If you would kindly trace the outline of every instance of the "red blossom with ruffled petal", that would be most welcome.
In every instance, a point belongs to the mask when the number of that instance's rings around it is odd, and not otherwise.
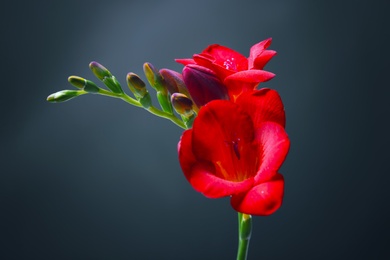
[[[255,215],[267,215],[271,214],[280,207],[283,198],[284,182],[282,175],[278,171],[286,156],[289,148],[289,139],[284,130],[285,116],[282,101],[275,90],[263,89],[240,96],[236,103],[224,100],[214,100],[203,106],[194,122],[193,128],[184,132],[178,145],[180,163],[185,176],[195,190],[199,191],[209,198],[218,198],[231,195],[231,204],[234,209],[243,213]]]
[[[227,47],[215,44],[209,46],[199,54],[195,54],[192,59],[177,59],[176,61],[186,66],[188,65],[195,64],[212,70],[226,86],[229,93],[230,99],[234,101],[241,93],[254,90],[259,83],[268,81],[273,78],[275,74],[263,70],[264,66],[269,62],[272,57],[276,55],[276,51],[266,49],[271,45],[272,38],[269,38],[251,47],[249,57],[247,58],[243,55]]]

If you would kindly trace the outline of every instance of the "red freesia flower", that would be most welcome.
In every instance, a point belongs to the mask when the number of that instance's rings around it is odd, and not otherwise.
[[[193,55],[193,59],[177,59],[176,61],[184,65],[196,64],[207,68],[213,71],[226,86],[228,90],[230,98],[234,101],[241,93],[250,90],[254,90],[259,83],[267,81],[273,78],[275,74],[263,70],[264,67],[272,57],[276,55],[275,51],[267,49],[271,43],[272,39],[270,38],[251,47],[249,57],[247,58],[243,55],[229,48],[215,44],[209,46],[199,54]]]
[[[231,195],[231,204],[234,209],[243,213],[257,215],[269,215],[279,208],[282,202],[284,190],[284,181],[282,175],[277,172],[286,157],[289,147],[289,140],[284,130],[285,120],[284,108],[280,98],[276,91],[267,89],[245,93],[238,98],[235,103],[224,100],[214,100],[203,106],[194,122],[193,128],[184,132],[178,145],[180,163],[185,176],[195,190],[199,191],[209,198],[218,198]]]

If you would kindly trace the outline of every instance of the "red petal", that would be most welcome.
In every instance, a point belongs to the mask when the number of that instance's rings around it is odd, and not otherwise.
[[[255,60],[262,54],[265,49],[269,47],[272,41],[272,38],[269,38],[252,46],[250,50],[250,54],[248,60],[248,68],[251,69],[255,67]]]
[[[223,82],[226,77],[236,72],[234,71],[229,70],[222,66],[216,63],[215,59],[209,54],[205,53],[200,53],[202,54],[197,54],[193,55],[195,63],[202,66],[203,66],[209,69],[213,70],[220,80]]]
[[[239,138],[242,143],[251,143],[254,137],[254,131],[251,119],[246,113],[242,113],[238,105],[228,101],[221,100],[217,100],[209,103],[201,109],[193,125],[193,150],[197,159],[209,161],[213,162],[222,161],[227,164],[223,167],[228,171],[234,170],[231,149],[229,142]]]
[[[215,60],[215,63],[222,66],[226,69],[228,70],[235,71],[247,70],[248,68],[248,61],[246,57],[239,53],[229,48],[219,45],[215,44],[209,46],[204,50],[203,50],[202,54],[208,54],[212,56]]]
[[[191,175],[191,170],[192,166],[196,163],[196,159],[192,151],[192,129],[184,131],[178,144],[178,148],[179,160],[183,172],[188,180]]]
[[[259,184],[246,193],[238,195],[233,195],[231,199],[231,204],[233,208],[237,211],[242,213],[261,216],[265,216],[269,215],[273,213],[281,206],[283,198],[284,192],[284,180],[282,174],[277,174],[271,181]]]
[[[273,177],[280,167],[284,161],[287,155],[290,146],[290,142],[288,137],[283,127],[273,122],[263,122],[260,126],[256,131],[256,140],[258,144],[262,149],[262,155],[260,163],[260,167],[255,177],[255,183],[257,184],[268,180]]]
[[[266,50],[264,51],[263,51],[261,55],[260,55],[254,60],[253,69],[260,69],[260,70],[264,68],[264,67],[271,59],[273,57],[277,54],[277,52],[272,50]]]
[[[194,60],[192,59],[175,59],[175,61],[181,64],[186,65],[192,64],[196,64]]]
[[[243,192],[249,189],[253,186],[253,178],[247,179],[241,182],[235,182],[222,179],[216,176],[214,167],[209,163],[201,162],[197,162],[193,167],[190,174],[186,176],[188,180],[196,191],[201,192],[205,196],[209,198],[219,198],[236,194]]]
[[[263,88],[263,89],[245,93],[240,96],[236,102],[244,111],[250,115],[254,124],[254,129],[259,128],[259,124],[265,121],[269,121],[276,122],[285,128],[285,113],[283,104],[281,99],[277,91],[269,89]]]
[[[275,74],[267,71],[261,70],[244,70],[246,71],[241,71],[233,74],[225,78],[225,79],[224,83],[228,84],[232,82],[233,81],[237,81],[249,83],[258,83],[265,82],[271,79],[275,76]]]
[[[195,157],[193,153],[193,130],[188,130],[184,132],[178,145],[179,158],[180,164],[185,176],[196,191],[203,193],[206,197],[213,198],[217,198],[240,193],[250,189],[253,185],[253,178],[249,178],[241,182],[225,180],[225,179],[219,177],[214,166],[211,162],[207,162],[209,159],[203,160]],[[207,106],[206,106],[200,111],[204,111]]]

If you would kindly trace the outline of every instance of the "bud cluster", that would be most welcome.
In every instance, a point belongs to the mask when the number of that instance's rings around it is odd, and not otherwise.
[[[147,81],[156,92],[157,100],[161,108],[161,110],[153,106],[151,96],[144,81],[136,74],[132,72],[128,73],[126,77],[126,81],[129,89],[134,97],[127,95],[123,90],[119,82],[113,74],[105,67],[97,62],[93,61],[88,65],[92,72],[108,89],[101,88],[92,81],[78,76],[69,76],[68,82],[79,90],[66,90],[60,91],[51,95],[46,99],[50,102],[63,102],[78,96],[90,93],[97,94],[119,98],[133,105],[144,108],[155,115],[169,119],[178,125],[183,128],[191,128],[194,119],[199,109],[197,105],[194,103],[184,82],[182,74],[172,70],[166,69],[157,70],[151,63],[144,63],[143,70]]]

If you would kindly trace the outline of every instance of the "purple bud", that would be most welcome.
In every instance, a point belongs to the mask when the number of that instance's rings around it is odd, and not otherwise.
[[[213,71],[204,67],[198,65],[190,64],[184,67],[183,72],[183,79],[192,98],[196,105],[200,107],[213,100],[223,99],[228,100],[229,99],[228,92],[226,88]]]

